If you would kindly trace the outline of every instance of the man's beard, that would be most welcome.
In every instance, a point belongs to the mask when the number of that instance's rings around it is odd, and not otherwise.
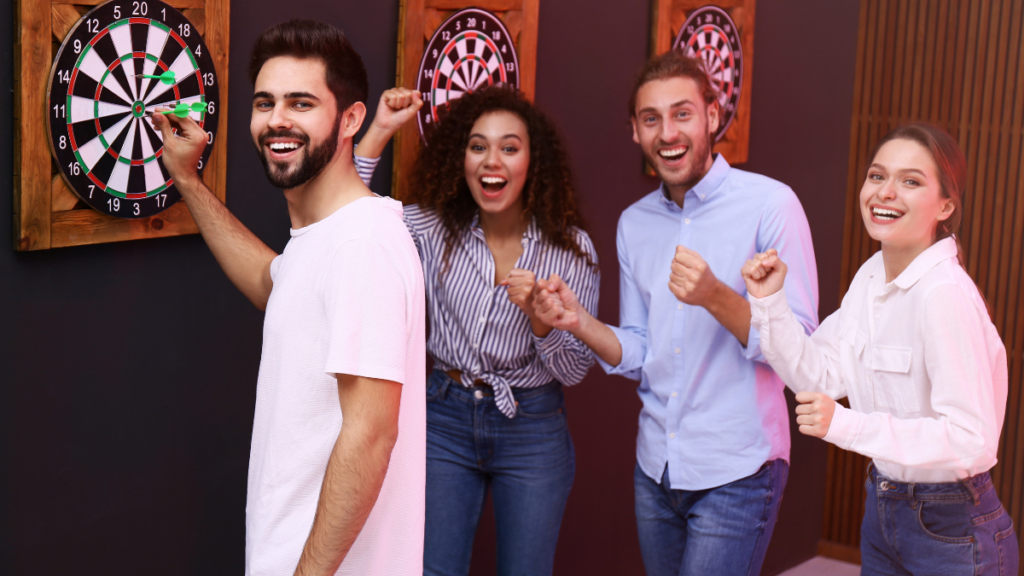
[[[311,149],[308,135],[298,132],[269,129],[259,136],[258,154],[263,165],[268,179],[275,187],[286,189],[293,189],[306,183],[320,174],[336,153],[341,123],[339,119],[336,123],[329,137],[317,146]],[[295,168],[289,172],[287,163],[275,162],[268,159],[266,141],[271,138],[291,138],[299,140],[303,143],[301,155]]]
[[[655,152],[644,152],[648,162],[667,186],[678,187],[688,190],[696,186],[705,174],[703,170],[711,153],[711,144],[713,135],[709,135],[690,145],[686,153],[687,160],[677,171],[667,172],[660,163],[661,157]],[[659,143],[654,149],[662,147]]]

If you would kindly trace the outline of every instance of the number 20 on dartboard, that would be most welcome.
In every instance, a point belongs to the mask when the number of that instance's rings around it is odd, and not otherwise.
[[[162,162],[162,134],[152,126],[152,115],[157,107],[166,108],[179,115],[192,117],[207,133],[207,145],[197,167],[201,171],[208,162],[216,135],[219,103],[216,70],[202,37],[183,14],[160,0],[133,1],[109,1],[88,12],[68,33],[54,62],[48,87],[47,125],[52,152],[60,172],[70,189],[92,208],[115,217],[136,218],[151,216],[170,207],[181,198]]]

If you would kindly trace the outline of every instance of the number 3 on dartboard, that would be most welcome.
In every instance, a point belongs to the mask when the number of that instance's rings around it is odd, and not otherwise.
[[[208,145],[196,163],[200,170],[208,167],[217,128],[214,113],[221,115],[215,65],[194,23],[162,0],[122,0],[100,4],[84,15],[65,37],[52,67],[48,89],[47,126],[51,151],[66,185],[90,208],[118,218],[147,218],[168,209],[180,199],[180,194],[163,164],[163,141],[150,122],[154,108],[188,106],[194,119],[206,133]]]

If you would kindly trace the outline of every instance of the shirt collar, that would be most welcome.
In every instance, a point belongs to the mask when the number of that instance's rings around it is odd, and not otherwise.
[[[930,270],[943,261],[957,256],[958,251],[955,239],[950,236],[935,243],[916,257],[911,263],[893,282],[900,289],[907,290],[913,286]],[[884,276],[884,265],[875,272]]]
[[[715,159],[709,171],[697,184],[686,193],[687,196],[693,196],[702,201],[704,201],[718,191],[724,182],[730,169],[730,165],[722,154],[715,154]],[[660,188],[662,204],[675,204],[671,199],[663,182]]]

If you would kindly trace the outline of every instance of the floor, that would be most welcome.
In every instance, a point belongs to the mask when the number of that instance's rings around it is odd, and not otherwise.
[[[860,572],[860,566],[858,565],[818,556],[779,575],[780,576],[859,576]]]

